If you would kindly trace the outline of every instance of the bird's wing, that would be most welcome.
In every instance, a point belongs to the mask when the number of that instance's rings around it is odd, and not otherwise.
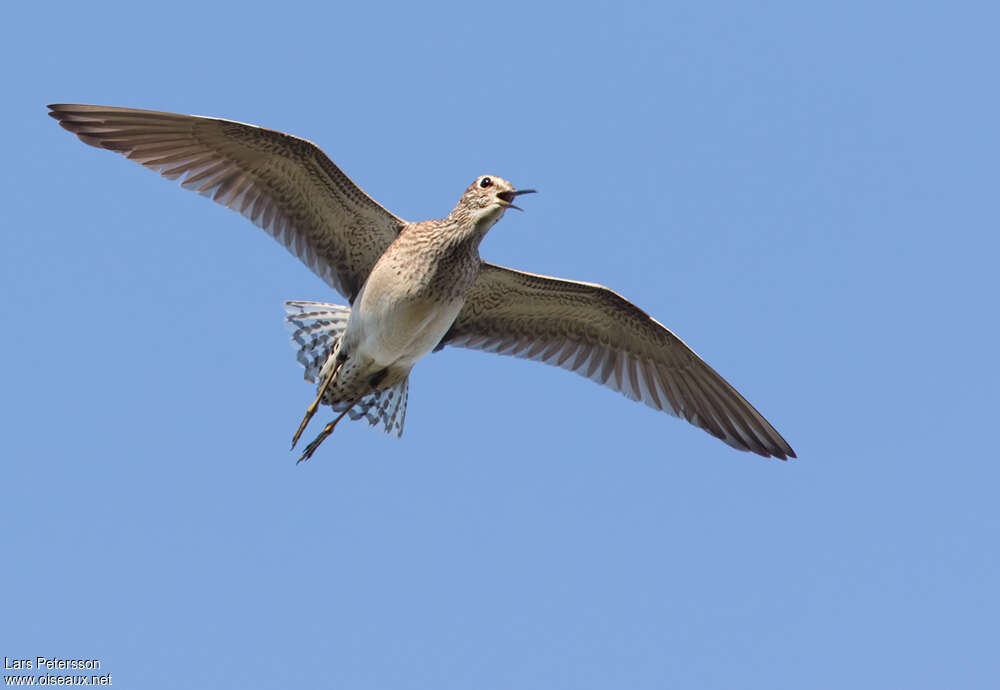
[[[480,273],[464,306],[442,343],[540,361],[573,371],[654,408],[681,417],[736,448],[779,458],[796,457],[792,448],[753,406],[673,333],[624,298],[603,286],[522,272],[483,262]]]
[[[378,258],[398,234],[405,222],[385,209],[356,186],[315,144],[288,134],[227,120],[116,107],[56,104],[48,106],[54,119],[89,145],[116,151],[170,179],[183,178],[180,185],[237,211],[272,235],[326,282],[352,302]]]

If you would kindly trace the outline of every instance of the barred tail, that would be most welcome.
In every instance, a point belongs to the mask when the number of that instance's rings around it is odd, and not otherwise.
[[[383,432],[394,435],[398,438],[402,435],[408,396],[408,378],[391,388],[371,393],[365,396],[350,409],[348,415],[353,421],[363,418],[372,426],[377,426],[380,421],[384,423]],[[343,411],[348,402],[338,402],[333,405],[334,411]]]
[[[292,333],[292,344],[297,350],[296,358],[305,370],[305,380],[318,384],[320,371],[336,348],[347,325],[350,308],[345,306],[323,303],[303,301],[289,301],[284,304],[287,315],[285,321]]]
[[[335,352],[347,325],[350,308],[342,305],[303,301],[289,301],[284,304],[287,315],[285,320],[292,333],[292,346],[297,349],[296,359],[305,369],[304,379],[318,385],[323,367]],[[402,433],[408,396],[408,378],[392,388],[368,394],[352,407],[347,415],[353,420],[364,418],[372,427],[383,421],[385,432],[399,437]],[[339,412],[345,409],[347,402],[333,403],[333,409]]]

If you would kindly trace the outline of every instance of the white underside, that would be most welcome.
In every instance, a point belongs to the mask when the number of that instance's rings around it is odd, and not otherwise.
[[[378,367],[410,368],[421,358],[431,352],[452,325],[462,306],[462,301],[446,303],[425,298],[403,299],[369,299],[363,288],[351,312],[344,338],[344,345],[350,356],[371,362]]]

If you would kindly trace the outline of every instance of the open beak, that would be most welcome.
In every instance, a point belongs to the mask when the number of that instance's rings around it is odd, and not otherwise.
[[[524,210],[512,203],[515,197],[523,194],[536,193],[536,190],[532,189],[524,189],[522,190],[506,191],[497,193],[498,198],[505,203],[505,208],[512,208],[523,211]]]

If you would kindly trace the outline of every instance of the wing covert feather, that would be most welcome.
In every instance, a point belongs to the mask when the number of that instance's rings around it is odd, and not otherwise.
[[[441,343],[540,361],[572,371],[652,407],[684,419],[737,449],[785,459],[796,455],[787,442],[747,400],[673,333],[629,301],[605,287],[513,270],[484,262],[478,278],[453,326]]]
[[[223,119],[106,106],[51,104],[49,115],[88,145],[116,151],[170,179],[181,179],[181,186],[237,211],[268,232],[327,283],[352,302],[376,261],[398,234],[405,222],[375,202],[342,172],[314,143],[284,133]]]

